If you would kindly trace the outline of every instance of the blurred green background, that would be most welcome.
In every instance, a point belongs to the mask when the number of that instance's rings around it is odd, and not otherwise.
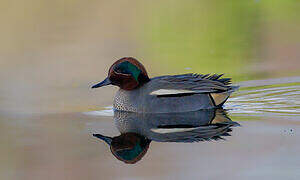
[[[297,71],[299,72],[300,57],[297,49],[299,49],[299,21],[297,20],[299,16],[299,1],[266,0],[234,1],[196,1],[180,1],[164,1],[157,6],[150,3],[147,5],[145,23],[140,34],[142,41],[139,43],[145,43],[147,46],[146,50],[151,58],[180,70],[184,66],[192,67],[194,71],[208,73],[215,72],[228,74],[238,80],[265,78],[269,76],[287,76],[291,75]]]

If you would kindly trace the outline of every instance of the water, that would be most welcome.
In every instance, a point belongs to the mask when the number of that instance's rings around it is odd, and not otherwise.
[[[103,110],[72,113],[39,114],[31,115],[5,113],[1,115],[1,135],[2,147],[1,152],[3,161],[8,163],[0,165],[5,172],[4,176],[23,179],[37,178],[46,175],[49,179],[75,177],[76,179],[101,177],[107,179],[117,179],[121,177],[125,179],[137,178],[145,179],[162,178],[166,179],[199,178],[220,178],[224,176],[229,179],[240,179],[265,178],[280,179],[284,178],[295,179],[299,178],[300,158],[298,154],[300,147],[298,142],[300,134],[299,107],[300,90],[299,77],[293,77],[293,82],[285,82],[264,86],[261,80],[258,81],[241,82],[242,87],[228,102],[225,106],[229,118],[233,121],[238,122],[241,126],[231,128],[230,136],[222,137],[226,140],[217,140],[189,143],[158,142],[159,138],[153,138],[148,150],[142,159],[133,164],[126,164],[114,157],[111,153],[107,144],[92,134],[100,134],[112,137],[120,135],[120,126],[114,122],[113,112],[110,106]],[[191,136],[183,135],[183,140]],[[184,128],[196,128],[194,127],[180,127]]]

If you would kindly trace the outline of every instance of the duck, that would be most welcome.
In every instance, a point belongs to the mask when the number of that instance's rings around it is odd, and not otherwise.
[[[197,111],[203,109],[210,109],[222,107],[232,93],[240,87],[231,85],[231,78],[222,78],[223,74],[202,74],[192,73],[176,75],[167,75],[150,78],[149,77],[145,68],[138,60],[132,57],[123,57],[112,64],[108,71],[108,76],[103,81],[92,86],[92,88],[97,88],[109,85],[114,85],[119,87],[119,89],[116,93],[113,102],[113,110],[142,113],[169,113]]]

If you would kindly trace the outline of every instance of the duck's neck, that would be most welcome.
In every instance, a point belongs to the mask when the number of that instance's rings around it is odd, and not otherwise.
[[[126,91],[134,90],[138,89],[143,86],[150,81],[150,80],[151,79],[146,76],[139,76],[138,81],[131,81],[130,84],[125,84],[127,85],[122,87],[122,86],[119,87],[123,90],[128,90]]]

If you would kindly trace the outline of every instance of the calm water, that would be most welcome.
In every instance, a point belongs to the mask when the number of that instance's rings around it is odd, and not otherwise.
[[[220,114],[219,123],[225,122],[228,126],[214,126],[213,117],[215,112],[201,112],[197,115],[201,120],[194,119],[195,115],[173,116],[174,122],[166,121],[171,117],[130,117],[118,114],[114,119],[111,107],[104,107],[100,110],[72,113],[57,113],[21,114],[1,113],[1,120],[2,159],[1,168],[3,177],[21,179],[39,179],[43,176],[53,179],[59,178],[64,179],[102,178],[109,179],[151,179],[155,178],[174,179],[222,178],[229,179],[284,179],[298,179],[300,175],[300,146],[299,141],[300,133],[300,77],[284,78],[241,82],[241,89],[231,97],[225,107],[228,115]],[[111,152],[108,145],[104,141],[93,136],[93,134],[100,134],[109,137],[116,137],[128,130],[137,132],[151,139],[151,143],[141,136],[129,137],[124,136],[116,140],[119,144],[115,150],[119,148],[133,147],[134,140],[144,144],[139,150],[135,150],[137,155],[144,153],[135,164],[126,164],[115,157]],[[143,123],[135,123],[138,118]],[[125,155],[132,152],[119,152]],[[111,87],[103,90],[109,92]],[[237,126],[234,122],[238,123],[242,126]]]

